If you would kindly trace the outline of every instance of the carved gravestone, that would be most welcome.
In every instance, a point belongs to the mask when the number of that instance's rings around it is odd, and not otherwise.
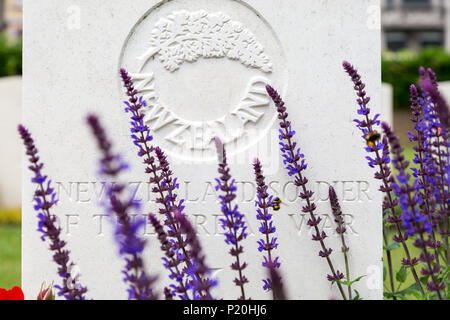
[[[22,153],[20,138],[17,136],[15,128],[21,120],[22,106],[21,96],[22,92],[22,79],[18,76],[6,77],[0,80],[0,97],[1,101],[0,114],[0,118],[4,119],[0,128],[0,148],[2,151],[2,155],[0,158],[0,209],[9,208],[19,208],[21,204],[21,182],[20,178],[21,170],[20,161]]]
[[[440,91],[444,97],[447,101],[450,101],[450,81],[439,82]]]
[[[228,269],[232,262],[219,222],[221,215],[215,187],[217,168],[213,137],[220,136],[226,145],[233,176],[237,181],[239,209],[245,214],[250,234],[244,243],[249,296],[255,299],[271,298],[270,293],[262,292],[262,278],[266,276],[256,242],[259,238],[255,207],[256,190],[251,163],[258,155],[264,166],[270,193],[279,196],[285,203],[274,217],[280,244],[276,254],[280,256],[282,275],[291,299],[327,299],[340,297],[337,289],[326,280],[328,269],[326,261],[318,256],[319,245],[311,240],[311,233],[296,190],[283,169],[279,154],[276,111],[264,89],[267,83],[277,88],[285,99],[300,144],[309,164],[307,171],[318,212],[324,219],[321,225],[330,235],[326,242],[335,250],[332,260],[343,270],[339,239],[335,233],[328,200],[328,185],[334,185],[341,201],[349,231],[350,267],[353,278],[366,275],[355,287],[365,299],[382,299],[382,263],[381,198],[373,173],[366,165],[363,142],[352,121],[356,116],[355,96],[348,78],[340,64],[345,58],[358,66],[364,76],[374,111],[381,111],[379,2],[370,0],[286,1],[264,0],[183,0],[161,1],[152,0],[110,1],[25,0],[24,23],[24,122],[32,131],[58,194],[59,203],[54,211],[60,221],[81,281],[89,288],[89,298],[124,299],[127,295],[120,271],[123,265],[112,237],[112,228],[98,204],[106,183],[96,176],[98,153],[83,119],[87,113],[94,112],[100,115],[114,141],[116,150],[120,151],[132,168],[124,178],[143,206],[143,213],[158,211],[143,167],[129,136],[129,121],[121,103],[125,99],[118,71],[123,66],[133,75],[136,86],[148,105],[145,120],[152,130],[154,142],[165,150],[180,184],[179,196],[185,199],[186,212],[196,227],[207,255],[207,260],[219,282],[214,296],[234,299],[240,295],[232,281],[236,274]],[[43,281],[59,281],[47,245],[39,240],[32,204],[33,187],[29,184],[30,174],[24,171],[23,224],[23,285],[26,295],[33,297]],[[167,283],[167,273],[161,266],[162,252],[149,224],[143,232],[150,242],[146,254],[149,270],[160,277],[159,288]]]

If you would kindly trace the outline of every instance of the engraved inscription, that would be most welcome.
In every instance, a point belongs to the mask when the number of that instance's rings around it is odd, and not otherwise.
[[[325,207],[319,209],[319,214],[322,218],[321,227],[331,236],[336,236],[334,223],[329,208],[328,188],[331,184],[335,188],[342,203],[350,203],[345,208],[344,216],[349,234],[356,236],[360,235],[354,227],[355,218],[363,213],[356,211],[352,204],[371,202],[370,184],[366,181],[345,181],[312,181],[311,185],[314,192],[312,199],[318,204],[325,204]],[[223,236],[220,220],[222,216],[218,202],[218,196],[214,187],[215,183],[207,180],[203,183],[197,183],[190,181],[185,181],[180,184],[180,197],[184,198],[186,203],[194,206],[190,215],[198,233],[207,236]],[[281,197],[285,204],[276,215],[292,221],[292,226],[298,235],[311,232],[311,228],[307,226],[308,215],[301,212],[302,201],[299,197],[299,190],[290,182],[281,183],[277,180],[268,182],[268,192],[272,195]],[[97,181],[83,182],[55,182],[57,197],[62,203],[71,202],[81,206],[101,202],[105,195],[106,182]],[[100,211],[93,213],[87,213],[81,208],[82,214],[75,212],[71,209],[60,215],[61,221],[67,235],[75,235],[83,228],[83,224],[87,223],[94,226],[94,236],[104,236],[106,226],[110,224],[109,217]],[[249,206],[244,211],[249,235],[256,235],[258,227],[257,223],[253,218],[253,204],[256,198],[256,185],[254,181],[235,181],[238,188],[237,201],[243,205]],[[151,192],[152,186],[149,182],[129,182],[128,185],[131,193],[136,201],[142,202],[154,210],[155,206],[155,195]],[[208,213],[197,213],[195,205],[202,205],[206,204],[217,203],[217,207],[213,205]],[[142,232],[144,236],[154,235],[154,230],[148,222]],[[132,214],[133,219],[138,215]]]
[[[250,123],[255,124],[265,115],[265,110],[270,104],[270,100],[265,91],[265,86],[269,84],[269,80],[262,76],[256,76],[251,79],[238,106],[229,113],[210,121],[190,121],[182,118],[170,110],[170,107],[164,106],[158,97],[155,91],[154,77],[153,73],[132,74],[138,93],[143,96],[148,105],[144,120],[153,132],[160,132],[164,127],[166,133],[161,135],[168,142],[179,147],[183,150],[195,150],[214,149],[214,145],[213,141],[215,136],[220,136],[224,143],[230,143],[241,137],[245,134],[246,125]]]
[[[81,228],[81,220],[88,218],[92,221],[88,223],[95,226],[95,232],[91,235],[98,236],[104,236],[105,232],[105,226],[111,226],[110,218],[105,214],[80,215],[80,214],[67,213],[63,215],[63,221],[66,235],[71,236],[79,232]],[[191,214],[190,218],[199,235],[206,236],[223,236],[224,230],[222,229],[220,220],[223,216],[217,213],[208,215],[202,214]],[[307,225],[309,214],[299,213],[286,213],[292,222],[292,227],[296,230],[298,235],[305,233],[313,235],[314,230]],[[336,226],[333,221],[333,217],[329,214],[318,214],[323,219],[320,223],[320,228],[327,232],[328,235],[338,237],[336,230]],[[357,236],[359,235],[354,226],[355,220],[355,214],[344,214],[344,217],[347,229],[347,234]],[[258,223],[244,216],[248,230],[249,237],[257,235]],[[140,232],[142,236],[155,236],[154,230],[148,221]],[[132,213],[131,218],[135,220],[138,215]]]
[[[329,186],[334,186],[339,198],[342,203],[351,203],[355,202],[360,203],[371,202],[372,198],[370,185],[367,181],[351,180],[326,182],[328,181],[311,181],[312,189],[314,193],[311,199],[316,202],[323,203],[329,201],[328,190]],[[55,181],[55,190],[59,201],[67,201],[80,204],[99,203],[105,195],[105,188],[106,182],[98,181],[84,182],[61,182]],[[184,199],[186,203],[195,204],[204,204],[219,201],[215,188],[215,181],[206,181],[202,183],[191,181],[180,182],[180,196]],[[294,185],[292,181],[281,183],[278,180],[268,181],[268,192],[273,195],[281,197],[286,204],[293,204],[301,200],[299,198],[300,189]],[[155,196],[152,190],[152,185],[148,182],[134,181],[128,183],[128,188],[136,201],[146,203],[155,203]],[[256,198],[256,185],[254,181],[238,181],[235,182],[238,189],[237,196],[237,201],[244,204],[253,203]]]
[[[312,235],[315,231],[307,225],[307,221],[311,218],[309,214],[301,213],[294,214],[290,213],[289,216],[292,220],[296,228],[299,235],[303,232],[307,232]],[[320,224],[321,230],[324,230],[328,235],[335,236],[339,236],[336,231],[336,225],[333,217],[327,214],[318,214],[322,220]],[[343,214],[345,225],[347,230],[347,234],[359,236],[354,227],[354,215],[350,214]]]

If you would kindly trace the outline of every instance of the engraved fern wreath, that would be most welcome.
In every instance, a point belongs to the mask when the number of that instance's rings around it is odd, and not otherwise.
[[[272,72],[272,64],[269,58],[264,52],[264,48],[256,39],[252,32],[244,27],[240,22],[234,21],[221,12],[209,13],[203,10],[190,12],[184,10],[175,12],[165,18],[161,18],[156,24],[151,34],[150,48],[140,59],[146,61],[156,55],[167,70],[172,72],[178,69],[184,61],[193,62],[197,61],[199,57],[210,58],[220,58],[225,57],[239,61],[246,66],[260,69],[265,72]]]

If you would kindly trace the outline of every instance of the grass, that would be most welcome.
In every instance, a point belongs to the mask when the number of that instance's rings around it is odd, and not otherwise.
[[[12,225],[0,225],[0,288],[4,288],[9,289],[14,286],[20,286],[21,282],[21,230],[20,225]]]
[[[6,209],[0,210],[0,224],[4,224],[8,225],[11,224],[20,225],[21,221],[21,208],[8,208]]]

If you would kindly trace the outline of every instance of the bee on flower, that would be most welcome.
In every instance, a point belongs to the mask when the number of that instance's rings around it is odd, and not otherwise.
[[[377,141],[381,138],[381,134],[380,133],[376,131],[373,131],[364,136],[368,146],[372,148],[375,148],[376,144]]]

